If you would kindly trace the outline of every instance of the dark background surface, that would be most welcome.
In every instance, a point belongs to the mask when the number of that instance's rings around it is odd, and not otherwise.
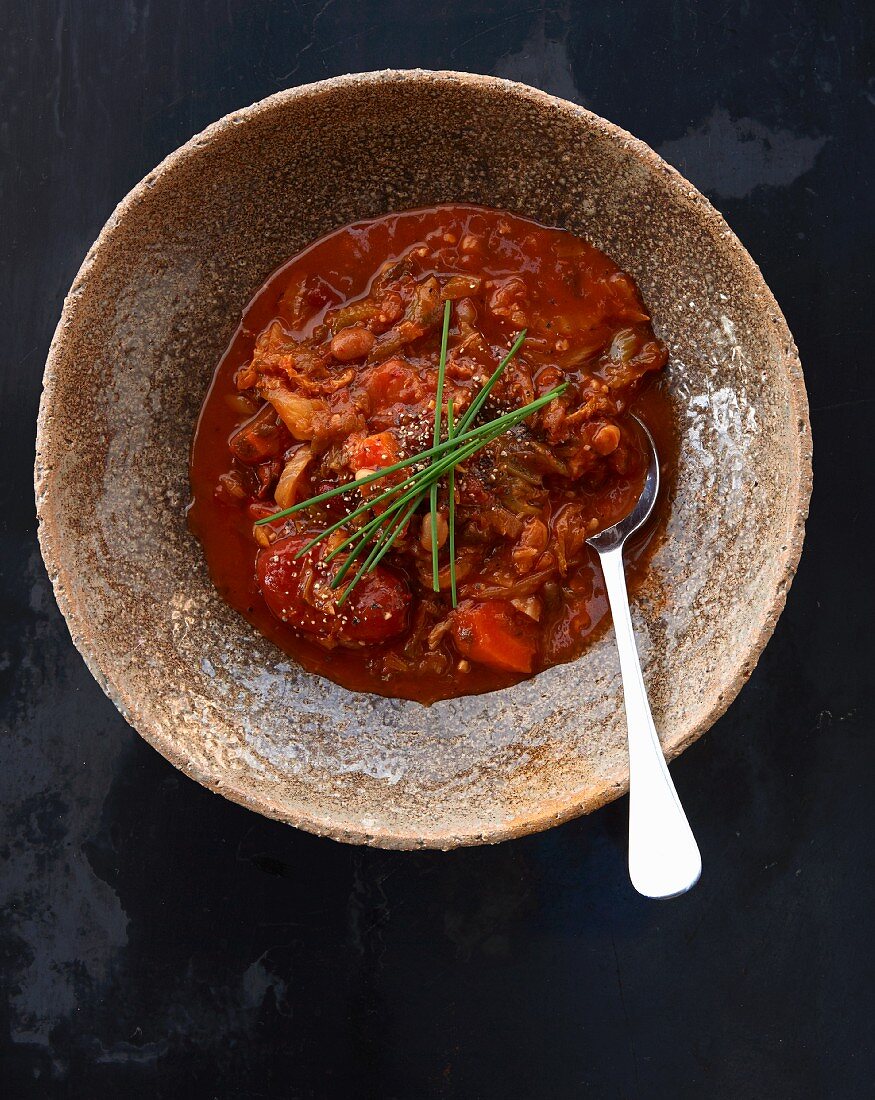
[[[463,4],[137,0],[2,2],[0,9],[0,193],[2,197],[2,457],[0,679],[2,826],[2,1089],[8,1097],[455,1097],[858,1097],[875,1093],[873,934],[873,589],[866,563],[873,497],[875,165],[875,70],[872,5],[810,0],[552,4],[472,0]],[[786,611],[751,681],[720,723],[672,767],[702,848],[705,874],[691,895],[661,904],[634,895],[623,866],[627,800],[545,834],[488,849],[408,854],[355,849],[293,831],[222,800],[180,775],[131,731],[86,672],[56,608],[37,548],[30,472],[42,367],[63,297],[89,245],[118,200],[167,153],[219,116],[282,88],[335,74],[394,66],[466,69],[524,80],[583,104],[644,138],[707,192],[760,264],[801,347],[812,407],[816,487],[805,551]]]

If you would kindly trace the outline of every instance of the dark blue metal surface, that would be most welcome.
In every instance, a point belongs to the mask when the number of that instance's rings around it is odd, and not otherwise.
[[[0,1078],[9,1097],[361,1098],[749,1097],[859,1097],[873,1095],[873,840],[875,593],[871,578],[875,307],[875,60],[872,5],[824,0],[530,3],[479,0],[441,5],[292,0],[287,3],[9,0],[0,9],[0,199],[3,203],[0,566],[2,1018]],[[809,385],[815,440],[816,488],[806,550],[785,614],[751,681],[719,724],[672,767],[702,849],[706,872],[693,894],[661,905],[633,895],[624,867],[625,799],[587,819],[499,848],[404,855],[343,847],[264,820],[190,783],[136,737],[101,693],[70,643],[37,552],[30,475],[42,365],[65,290],[114,203],[163,156],[216,117],[282,88],[346,71],[415,66],[465,69],[517,78],[578,101],[642,137],[705,189],[761,265],[799,343]],[[835,533],[848,533],[847,551],[835,553]]]

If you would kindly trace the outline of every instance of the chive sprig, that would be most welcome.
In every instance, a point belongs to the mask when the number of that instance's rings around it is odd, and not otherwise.
[[[457,606],[457,586],[455,552],[455,473],[457,468],[485,447],[561,395],[568,388],[565,382],[518,409],[512,410],[476,427],[472,426],[498,380],[524,343],[526,330],[522,330],[509,350],[459,420],[455,422],[452,398],[448,398],[446,413],[446,439],[441,442],[443,398],[452,303],[445,302],[438,369],[432,446],[410,457],[333,488],[257,521],[257,525],[269,524],[313,507],[334,497],[380,480],[400,470],[414,470],[403,480],[364,502],[311,539],[297,554],[298,559],[328,537],[371,512],[371,518],[347,535],[326,557],[326,562],[346,552],[347,557],[331,581],[331,588],[339,588],[357,561],[359,567],[338,598],[338,606],[344,603],[364,575],[372,571],[390,550],[425,498],[429,497],[432,559],[432,587],[439,592],[438,493],[441,480],[446,476],[448,496],[448,539],[450,582],[452,606]],[[375,507],[385,503],[385,508],[378,513]]]

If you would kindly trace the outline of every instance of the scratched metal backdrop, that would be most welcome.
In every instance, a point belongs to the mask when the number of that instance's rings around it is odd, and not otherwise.
[[[7,0],[0,8],[0,142],[2,509],[0,513],[0,824],[3,1013],[0,1079],[13,1097],[517,1098],[592,1097],[868,1097],[875,1072],[868,1022],[873,1014],[873,686],[875,599],[866,564],[873,476],[872,257],[875,252],[875,30],[871,4],[808,0],[554,3],[473,0],[448,4],[141,0]],[[811,397],[815,447],[815,492],[805,554],[783,618],[752,679],[724,719],[673,768],[704,853],[705,875],[692,895],[658,906],[632,894],[624,869],[625,801],[549,833],[494,848],[441,853],[395,853],[347,848],[295,832],[216,798],[180,775],[126,727],[73,650],[37,552],[30,474],[42,363],[66,287],[115,202],[163,156],[215,118],[281,88],[338,73],[387,67],[449,67],[514,77],[586,105],[650,143],[711,197],[761,265],[799,343]],[[834,554],[835,534],[847,536],[847,551]]]

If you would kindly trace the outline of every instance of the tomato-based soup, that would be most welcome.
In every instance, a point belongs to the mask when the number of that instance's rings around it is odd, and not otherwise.
[[[190,526],[203,545],[213,582],[224,599],[300,665],[352,689],[430,702],[440,698],[494,690],[576,657],[605,625],[608,608],[597,558],[585,540],[629,513],[641,490],[649,456],[631,410],[648,425],[657,443],[665,482],[671,483],[677,447],[662,370],[668,358],[633,280],[586,240],[508,213],[469,205],[452,205],[394,214],[345,227],[314,243],[275,273],[253,299],[217,370],[203,407],[192,449]],[[455,451],[447,418],[461,424],[475,403],[467,429],[478,447],[393,514],[411,475],[426,476]],[[646,533],[627,548],[627,577],[634,592],[667,515],[666,492]],[[435,437],[446,449],[407,466],[379,473],[434,447]],[[349,541],[370,522],[374,534]],[[533,403],[531,414],[507,417]]]

